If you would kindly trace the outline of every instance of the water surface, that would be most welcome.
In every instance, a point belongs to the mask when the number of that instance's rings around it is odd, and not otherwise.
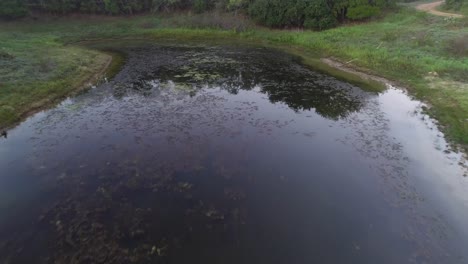
[[[126,64],[117,76],[81,95],[68,99],[53,109],[36,114],[9,132],[8,138],[0,140],[0,259],[2,263],[367,263],[468,263],[464,246],[468,241],[468,188],[460,155],[449,151],[443,136],[432,121],[420,111],[422,104],[409,98],[403,91],[391,87],[379,95],[305,68],[298,59],[274,50],[255,47],[231,47],[130,45],[120,50],[128,55]]]

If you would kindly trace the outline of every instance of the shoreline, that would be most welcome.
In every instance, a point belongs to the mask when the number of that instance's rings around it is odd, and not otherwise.
[[[281,45],[252,42],[247,40],[237,39],[242,45],[243,41],[247,45],[258,45],[261,47],[277,49],[290,55],[300,57],[302,63],[312,69],[358,86],[362,89],[373,92],[381,92],[387,88],[380,86],[388,83],[395,83],[380,76],[367,73],[353,66],[346,66],[337,59],[333,58],[313,58],[296,50]],[[90,76],[85,78],[78,83],[68,92],[65,95],[48,98],[35,102],[29,109],[20,115],[19,120],[4,126],[0,126],[0,131],[7,131],[16,127],[30,117],[42,111],[50,109],[69,97],[75,96],[81,92],[88,90],[92,86],[100,81],[105,74],[109,72],[111,78],[119,71],[125,59],[123,55],[112,49],[97,49],[103,56],[107,57],[102,66]],[[72,43],[66,45],[88,46],[85,44],[94,43],[101,43],[111,41],[141,41],[145,42],[152,41],[158,42],[158,40],[147,38],[114,38],[110,39],[104,39],[82,40]],[[172,41],[170,41],[164,44],[168,44]],[[189,41],[188,44],[194,44]],[[115,61],[116,65],[113,65]]]
[[[352,64],[353,60],[346,62],[338,58],[331,56],[321,56],[315,51],[297,44],[295,45],[287,45],[273,41],[259,39],[258,37],[248,38],[227,32],[221,32],[215,31],[207,36],[202,34],[201,36],[185,36],[178,32],[168,33],[161,32],[148,36],[138,36],[118,38],[81,39],[64,45],[85,47],[97,51],[102,55],[107,57],[106,61],[98,71],[83,80],[73,89],[65,95],[52,99],[45,99],[40,102],[35,102],[31,109],[21,115],[20,120],[0,129],[11,129],[13,128],[35,113],[48,109],[54,106],[65,98],[73,95],[81,91],[88,89],[91,84],[97,82],[101,76],[110,70],[112,75],[117,73],[125,59],[118,51],[112,48],[120,42],[151,42],[161,44],[173,44],[184,39],[184,44],[191,45],[197,44],[200,45],[253,45],[266,48],[270,48],[285,52],[300,59],[303,64],[314,70],[353,84],[364,90],[372,92],[382,92],[390,85],[403,90],[411,97],[422,102],[430,108],[432,104],[423,98],[418,98],[406,84],[387,78],[381,76],[371,70]],[[467,152],[467,147],[448,136],[446,132],[447,124],[443,124],[434,114],[428,112],[432,119],[436,121],[440,130],[443,132],[446,139],[455,151]],[[116,65],[112,65],[115,61]]]
[[[113,56],[109,54],[103,54],[101,55],[107,57],[102,66],[99,70],[95,72],[90,76],[86,77],[75,85],[73,89],[72,89],[63,96],[58,96],[50,98],[46,98],[40,101],[34,103],[28,110],[23,113],[21,113],[18,120],[10,124],[4,126],[0,126],[0,131],[6,131],[10,130],[14,128],[23,122],[30,117],[42,111],[50,109],[61,103],[64,100],[69,97],[74,96],[78,94],[91,88],[94,84],[99,82],[109,69],[113,61]]]

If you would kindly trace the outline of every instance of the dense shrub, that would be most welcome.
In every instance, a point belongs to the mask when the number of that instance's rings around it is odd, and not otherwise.
[[[327,4],[327,0],[292,0],[288,1],[280,0],[257,0],[250,5],[249,14],[257,21],[265,25],[275,27],[297,27],[320,28],[327,28],[334,25],[336,21],[333,16],[331,8]]]
[[[229,11],[235,11],[239,10],[246,9],[248,8],[251,1],[249,0],[223,0],[219,1],[221,5],[224,5],[225,9]]]
[[[5,60],[11,60],[15,58],[16,57],[12,55],[5,51],[0,50],[0,59]]]
[[[65,14],[71,12],[77,12],[99,14],[108,14],[112,15],[123,14],[132,14],[140,12],[150,11],[152,6],[163,0],[22,0],[27,2],[30,7],[36,10],[57,14]],[[168,0],[166,1],[175,2],[172,0]]]
[[[211,10],[214,6],[214,2],[210,0],[194,0],[193,3],[193,8],[194,12],[198,13],[202,13]]]
[[[456,37],[448,42],[446,48],[448,52],[455,56],[468,56],[468,35],[464,35]]]
[[[101,10],[101,6],[94,0],[82,0],[80,5],[79,8],[79,12],[93,14],[99,13],[103,10]]]
[[[259,22],[265,25],[273,27],[293,26],[297,26],[300,22],[298,21],[301,17],[302,14],[298,13],[296,6],[298,1],[293,0],[289,1],[279,0],[256,0],[250,7],[249,12],[252,17]]]
[[[347,17],[353,20],[360,20],[369,18],[378,15],[380,12],[380,8],[376,7],[377,6],[365,5],[359,5],[357,6],[353,6],[348,9]]]
[[[22,0],[0,0],[0,18],[7,19],[13,19],[21,17],[26,15],[27,14],[27,10]]]
[[[462,0],[446,0],[445,3],[445,7],[448,9],[456,10],[460,10],[463,5],[466,4],[466,1]]]
[[[378,0],[374,1],[366,0],[291,0],[287,1],[281,0],[256,0],[250,5],[249,14],[257,21],[267,26],[280,27],[302,27],[318,29],[324,29],[332,27],[336,25],[338,21],[343,21],[347,19],[359,20],[378,15],[382,9],[390,5],[390,1],[386,0]]]
[[[120,13],[120,9],[117,1],[113,0],[104,0],[104,3],[105,11],[110,14],[115,15]]]
[[[331,8],[327,4],[325,0],[315,1],[314,0],[313,4],[308,6],[306,10],[306,17],[304,23],[305,28],[321,30],[330,28],[335,26],[338,22],[336,18],[333,14]]]
[[[202,14],[196,14],[188,16],[172,17],[163,21],[163,26],[170,27],[198,28],[210,28],[226,30],[233,30],[237,32],[242,32],[248,30],[251,26],[248,22],[248,20],[241,19],[233,14],[228,14],[216,12],[206,12]]]
[[[247,13],[256,21],[264,25],[272,27],[301,27],[321,30],[332,27],[338,23],[350,19],[354,20],[365,19],[379,14],[382,9],[391,5],[395,0],[0,0],[0,16],[4,18],[14,18],[24,15],[27,11],[26,6],[35,11],[45,12],[55,14],[65,14],[75,12],[94,14],[119,15],[131,15],[146,12],[170,12],[178,10],[190,10],[196,13],[203,13],[214,9],[231,12],[237,15],[238,12]]]
[[[150,2],[152,11],[162,11],[167,12],[177,10],[181,10],[189,8],[192,6],[192,0],[153,0]]]

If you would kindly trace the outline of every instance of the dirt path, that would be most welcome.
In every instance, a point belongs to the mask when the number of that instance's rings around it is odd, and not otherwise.
[[[434,15],[448,17],[452,17],[459,18],[463,17],[463,15],[438,11],[437,8],[438,7],[444,3],[444,1],[438,1],[436,2],[420,4],[416,6],[416,9],[422,11],[427,12]]]

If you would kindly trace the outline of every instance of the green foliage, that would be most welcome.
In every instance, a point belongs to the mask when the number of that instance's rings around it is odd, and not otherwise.
[[[147,12],[171,12],[179,10],[191,10],[196,13],[202,13],[214,9],[237,13],[243,10],[248,12],[252,18],[262,24],[272,27],[301,27],[321,30],[333,27],[338,23],[350,19],[365,19],[379,14],[382,9],[391,6],[395,0],[0,0],[0,4],[5,6],[0,12],[7,12],[12,15],[2,15],[2,17],[18,17],[25,13],[25,6],[38,11],[56,14],[65,14],[75,12],[94,14],[121,15],[130,15]]]
[[[193,4],[193,8],[194,12],[198,13],[202,13],[207,11],[211,9],[213,6],[213,5],[212,1],[208,0],[194,0]]]
[[[117,15],[120,11],[119,5],[118,4],[118,0],[104,0],[104,10],[105,10],[107,14],[113,15]]]
[[[82,0],[79,7],[79,11],[83,13],[88,13],[93,14],[100,13],[100,8],[98,4],[95,0]]]
[[[249,12],[251,16],[259,22],[265,25],[273,27],[286,26],[285,12],[288,4],[283,1],[279,0],[256,0],[250,7]]]
[[[359,5],[357,6],[349,7],[347,15],[349,19],[356,20],[360,20],[365,19],[376,16],[376,15],[380,14],[380,8],[376,7],[377,6],[363,5]]]
[[[118,4],[118,0],[104,0],[105,11],[109,14],[114,15],[118,14],[120,10]]]
[[[327,4],[326,0],[322,0],[320,1],[316,1],[311,5],[307,7],[306,12],[306,18],[304,22],[304,27],[312,29],[322,30],[334,27],[337,23],[337,19],[333,15],[330,8]]]
[[[447,9],[456,10],[460,10],[465,3],[465,5],[467,4],[466,1],[462,0],[446,0],[445,3],[445,5]]]
[[[291,0],[287,1],[277,0],[256,0],[250,5],[249,12],[252,17],[258,22],[268,26],[277,27],[301,27],[317,29],[326,29],[335,26],[338,21],[344,21],[348,19],[357,20],[366,19],[380,14],[382,9],[392,6],[393,0],[376,0],[372,1],[366,0]]]
[[[151,0],[24,0],[32,9],[55,14],[64,14],[72,12],[77,12],[99,14],[119,15],[122,14],[133,14],[137,12],[141,12],[150,11],[155,1]]]
[[[191,7],[193,3],[193,0],[152,0],[150,3],[150,8],[153,12],[164,11],[166,12],[176,10],[183,10]]]
[[[25,16],[27,14],[27,10],[25,6],[23,1],[19,0],[1,0],[0,3],[0,18],[7,19],[13,19]]]
[[[248,0],[228,0],[227,4],[226,5],[227,10],[232,11],[234,10],[247,9],[249,5],[250,1]],[[221,1],[219,2],[224,2],[222,1]]]
[[[460,57],[464,57],[468,56],[468,34],[464,35],[461,35],[449,40],[447,43],[447,47],[446,48],[448,52],[455,56]]]
[[[42,0],[40,2],[43,7],[47,7],[48,12],[65,14],[72,11],[76,10],[78,6],[80,1],[72,0]]]
[[[103,39],[133,38],[137,39],[148,38],[151,43],[165,41],[180,43],[187,41],[198,41],[204,43],[222,42],[231,44],[236,41],[246,41],[294,50],[304,56],[333,57],[370,70],[378,75],[397,81],[408,88],[412,95],[431,104],[431,113],[440,121],[449,137],[464,145],[468,151],[468,84],[467,40],[468,30],[466,20],[461,19],[450,22],[443,18],[427,15],[421,12],[400,10],[402,11],[390,14],[381,20],[318,32],[304,31],[282,31],[251,27],[246,30],[233,30],[244,26],[239,23],[248,21],[232,14],[219,13],[217,18],[212,13],[196,14],[180,14],[169,16],[159,16],[151,15],[128,18],[82,20],[60,19],[45,23],[25,21],[13,23],[0,23],[0,126],[17,121],[20,116],[47,98],[56,98],[68,93],[74,87],[97,71],[102,67],[102,59],[97,52],[63,44],[96,38]],[[437,72],[440,77],[427,78],[429,72]],[[317,20],[305,20],[305,24],[310,23],[316,27]],[[315,7],[330,8],[325,1]],[[326,17],[318,21],[325,24]],[[313,12],[314,8],[304,12]]]
[[[249,12],[252,17],[259,22],[265,25],[273,27],[300,27],[304,26],[304,22],[306,18],[306,10],[310,5],[313,1],[305,0],[293,0],[289,1],[277,0],[256,0],[250,5]]]

